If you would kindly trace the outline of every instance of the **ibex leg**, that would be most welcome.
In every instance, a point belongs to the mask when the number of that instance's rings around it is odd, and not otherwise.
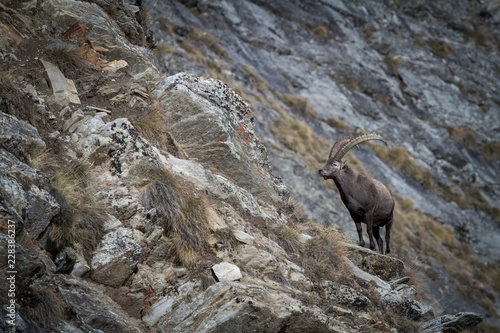
[[[369,248],[372,250],[375,250],[376,246],[373,235],[373,223],[371,222],[367,222],[367,231],[369,239],[370,244]]]
[[[378,248],[380,254],[383,254],[383,249],[384,251],[383,245],[383,241],[380,235],[380,228],[379,226],[375,226],[374,228],[373,226],[373,234],[375,238]]]
[[[355,222],[357,233],[358,233],[359,241],[358,245],[362,247],[366,246],[365,245],[365,242],[363,238],[362,231],[362,224],[359,222]]]
[[[385,240],[386,244],[386,254],[388,254],[392,252],[392,250],[390,244],[390,238],[391,230],[393,222],[393,214],[392,212],[388,219],[388,221],[385,228],[386,228]]]

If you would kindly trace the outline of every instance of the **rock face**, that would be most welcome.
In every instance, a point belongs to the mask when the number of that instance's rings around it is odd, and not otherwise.
[[[417,331],[422,324],[427,333],[472,327],[481,321],[481,314],[461,313],[433,319],[433,311],[417,294],[404,261],[349,244],[339,231],[308,220],[289,196],[297,189],[287,187],[271,170],[268,151],[255,127],[267,116],[275,121],[282,106],[255,110],[233,89],[221,81],[183,72],[169,73],[159,72],[147,47],[151,37],[143,28],[149,20],[141,2],[51,0],[42,2],[10,2],[0,5],[1,57],[0,104],[0,256],[5,259],[15,247],[16,294],[16,317],[11,322],[0,316],[0,331],[30,332],[353,332]],[[208,12],[218,9],[249,38],[267,50],[291,57],[288,43],[277,35],[262,43],[263,30],[274,31],[268,20],[274,18],[275,4],[264,6],[257,2],[219,3],[201,1],[188,3]],[[49,74],[40,60],[52,63],[51,72],[73,81],[80,104],[54,101],[55,87],[37,75]],[[237,59],[247,52],[227,54],[209,35],[165,21],[165,29],[205,43],[225,57]],[[201,21],[180,1],[157,3],[194,26]],[[277,104],[278,89],[273,93],[254,75],[233,68],[235,79],[242,75]],[[0,297],[3,314],[12,298],[6,269],[0,270]],[[251,38],[240,9],[263,16],[261,29]],[[324,5],[328,12],[344,24],[353,10],[340,3]],[[345,27],[330,22],[326,31],[347,39]],[[272,132],[266,124],[261,131],[274,152],[282,149],[281,144],[268,139]],[[283,4],[284,15],[292,21],[297,20],[295,6]],[[288,83],[282,75],[266,79],[279,89]],[[68,32],[76,23],[82,33],[67,40]],[[191,71],[203,69],[206,59],[191,64]],[[64,46],[56,52],[45,45],[51,41]],[[337,99],[335,106],[349,106],[349,99]],[[300,132],[304,128],[293,122],[289,129]],[[318,14],[314,11],[304,17],[312,21]],[[280,171],[296,165],[296,157]],[[296,76],[296,85],[303,86],[302,77]],[[290,57],[290,64],[305,67]],[[94,50],[89,60],[87,48]]]
[[[446,332],[461,331],[466,330],[477,325],[482,319],[478,317],[476,313],[458,313],[455,315],[445,315],[434,319],[429,321],[423,325],[421,332],[424,333],[437,333]]]
[[[253,116],[247,103],[221,81],[199,78],[185,73],[181,73],[164,79],[154,91],[167,115],[166,119],[167,129],[175,138],[177,143],[189,158],[197,160],[206,167],[213,169],[262,200],[268,201],[279,202],[283,196],[287,196],[287,190],[281,182],[269,173],[266,150],[255,135],[253,127]]]

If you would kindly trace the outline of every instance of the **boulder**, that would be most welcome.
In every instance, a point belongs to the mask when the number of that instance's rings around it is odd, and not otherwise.
[[[47,228],[52,218],[59,210],[59,205],[55,199],[50,193],[51,186],[48,178],[28,164],[26,148],[30,145],[36,145],[40,147],[45,147],[45,143],[40,137],[37,130],[33,126],[10,115],[0,112],[0,168],[0,198],[3,209],[1,214],[18,222],[16,230],[20,231],[23,226],[36,241]]]
[[[254,332],[322,332],[326,333],[341,332],[352,333],[357,332],[341,322],[324,314],[320,309],[312,307],[302,307],[300,301],[293,298],[288,294],[249,283],[227,282],[221,282],[211,286],[201,293],[194,290],[188,295],[190,302],[180,302],[173,306],[179,299],[174,300],[167,297],[159,306],[163,311],[154,315],[157,320],[157,326],[160,331],[176,333],[192,332],[205,333],[236,332],[246,332],[250,330]]]
[[[423,333],[449,333],[447,332],[459,333],[474,327],[480,323],[483,319],[481,315],[476,313],[470,312],[460,312],[452,316],[448,314],[430,320],[423,324],[420,332]]]
[[[235,238],[242,243],[251,245],[254,243],[255,237],[252,236],[247,233],[240,230],[235,230],[234,233]]]
[[[166,122],[167,129],[190,159],[197,159],[203,166],[211,169],[231,180],[239,186],[249,191],[259,199],[272,202],[281,202],[282,198],[287,196],[288,191],[281,181],[271,174],[268,164],[266,148],[261,144],[254,132],[254,126],[252,120],[252,113],[247,103],[225,84],[218,80],[201,78],[185,73],[180,73],[164,79],[153,92],[159,99],[167,117]]]
[[[108,296],[104,293],[103,289],[92,283],[80,279],[74,278],[64,275],[59,275],[57,278],[59,287],[59,291],[66,305],[75,316],[77,325],[81,328],[88,327],[92,327],[92,331],[97,331],[97,328],[104,328],[108,331],[130,333],[138,333],[143,331],[138,323],[132,319]],[[52,328],[56,332],[66,332],[64,322],[60,326]]]
[[[350,244],[344,244],[351,250],[349,256],[349,257],[354,264],[363,270],[373,275],[377,276],[383,280],[388,281],[403,277],[405,274],[405,269],[403,261],[395,257],[383,255],[369,249]]]
[[[140,232],[124,227],[120,227],[105,235],[100,245],[93,255],[91,263],[92,270],[90,277],[95,281],[104,285],[117,288],[121,286],[133,273],[139,261],[140,257],[143,252],[143,248],[139,245],[142,240],[142,236]]]
[[[225,262],[224,262],[217,264],[212,267],[212,270],[216,277],[219,282],[229,281],[233,281],[238,280],[242,278],[242,275],[240,270],[239,267],[233,264]]]
[[[435,316],[431,307],[420,302],[415,299],[416,294],[416,290],[414,286],[409,286],[402,283],[382,297],[382,302],[387,306],[392,308],[393,310],[401,315],[413,320],[425,320]]]
[[[326,281],[321,284],[324,298],[333,301],[337,303],[351,306],[357,308],[365,308],[371,304],[371,302],[368,298],[358,291],[346,285],[338,284],[331,281]]]
[[[57,66],[47,61],[41,60],[42,63],[45,68],[51,86],[53,91],[52,102],[60,108],[60,109],[69,105],[70,103],[75,104],[81,104],[80,100],[78,96],[78,92],[74,83],[72,80],[66,78]]]

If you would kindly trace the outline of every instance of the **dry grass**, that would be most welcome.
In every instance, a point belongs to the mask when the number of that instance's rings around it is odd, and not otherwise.
[[[33,286],[23,291],[23,296],[20,301],[23,307],[24,311],[28,318],[39,324],[44,328],[49,329],[53,327],[58,323],[65,318],[65,311],[64,302],[60,295],[55,290],[49,286]]]
[[[214,233],[218,243],[221,245],[222,249],[229,250],[229,251],[233,250],[237,246],[239,242],[236,238],[234,232],[231,228],[224,228],[220,229],[217,229]]]
[[[342,119],[334,117],[332,117],[328,119],[327,118],[326,122],[330,127],[344,131],[346,131],[350,128],[348,124]]]
[[[493,143],[481,144],[479,146],[479,151],[488,162],[491,162],[500,160],[500,143],[498,142],[491,142]]]
[[[410,319],[405,316],[398,313],[390,308],[385,308],[383,314],[383,318],[384,322],[388,323],[392,327],[397,328],[397,332],[412,333],[416,333],[420,332],[420,328],[421,324]]]
[[[500,275],[498,264],[492,263],[484,263],[476,258],[469,244],[459,241],[452,227],[441,224],[422,212],[416,210],[400,198],[396,197],[395,222],[398,228],[393,228],[393,242],[396,254],[407,262],[407,266],[414,267],[408,270],[416,279],[412,282],[420,289],[427,279],[440,279],[432,270],[422,270],[422,267],[432,267],[436,265],[434,261],[438,262],[440,266],[447,270],[455,280],[459,290],[466,297],[486,308],[491,315],[495,315],[495,308],[494,301],[488,297],[488,293],[484,290],[484,285],[489,285],[498,292],[500,287],[499,279]],[[415,265],[411,264],[416,260],[421,261],[423,264]]]
[[[260,92],[262,93],[270,88],[267,82],[257,73],[253,67],[246,64],[244,64],[240,67],[247,73],[250,86],[255,88]]]
[[[488,41],[491,40],[490,32],[488,27],[487,26],[479,25],[474,25],[474,30],[465,30],[464,33],[464,41],[467,42],[470,40],[474,41],[477,45],[484,46],[486,46]]]
[[[192,267],[199,262],[206,253],[209,253],[210,247],[208,243],[208,238],[211,232],[208,228],[204,202],[202,198],[194,197],[188,187],[175,178],[165,170],[154,168],[146,168],[139,171],[138,174],[146,175],[147,180],[142,189],[141,202],[146,209],[150,209],[155,208],[166,236],[171,240],[171,245],[169,251],[176,264],[188,267]]]
[[[403,173],[420,182],[423,186],[427,188],[431,188],[434,181],[432,174],[422,167],[415,164],[410,156],[406,150],[402,147],[389,147],[374,145],[370,145],[375,154],[380,158],[386,162],[392,167],[403,172]]]
[[[66,247],[72,247],[81,252],[88,258],[98,245],[104,233],[103,224],[108,218],[105,208],[95,197],[95,191],[92,177],[90,173],[90,165],[85,162],[79,161],[74,161],[66,165],[63,170],[56,171],[52,178],[53,189],[52,194],[56,199],[60,206],[60,211],[53,219],[49,229],[49,243],[52,250],[59,251]]]
[[[134,127],[139,133],[144,138],[149,142],[161,150],[163,150],[177,157],[184,157],[185,155],[167,130],[166,125],[165,112],[160,105],[154,105],[143,110],[143,112],[136,112],[129,117]]]
[[[86,159],[67,161],[65,157],[57,152],[35,146],[31,146],[27,151],[30,164],[50,177],[52,186],[51,193],[60,206],[59,212],[54,216],[48,229],[48,248],[50,252],[56,253],[68,247],[73,248],[84,255],[88,259],[100,242],[104,233],[103,224],[108,218],[105,206],[95,195],[96,191],[94,177],[91,172],[92,165]]]
[[[220,57],[228,59],[229,55],[225,48],[220,44],[218,37],[209,32],[205,31],[192,27],[191,27],[186,36],[188,38],[194,41],[199,42],[203,44],[214,53]]]
[[[338,78],[337,76],[337,81],[343,85],[349,90],[353,92],[355,91],[359,91],[361,89],[360,84],[356,79],[356,78],[351,77],[339,76]]]
[[[322,25],[320,25],[312,30],[315,35],[319,37],[328,37],[328,28]]]
[[[500,159],[500,143],[496,142],[486,143],[487,144],[482,143],[479,135],[475,132],[467,128],[463,127],[445,127],[448,131],[451,139],[458,143],[464,145],[467,149],[472,150],[478,150],[483,156],[486,160],[490,162],[495,161]]]
[[[88,60],[84,49],[73,43],[59,40],[60,41],[55,41],[45,46],[44,53],[48,60],[54,63],[67,77],[71,77],[73,73],[92,68],[93,66]]]
[[[284,113],[283,116],[275,121],[271,130],[272,134],[287,148],[295,152],[304,159],[308,166],[313,170],[318,169],[318,165],[325,161],[332,144],[325,139],[318,137],[315,135],[307,124]]]
[[[452,50],[450,46],[443,41],[441,40],[440,40],[433,39],[428,41],[428,45],[432,53],[436,56],[440,58],[447,58],[451,52]]]
[[[275,92],[275,95],[286,105],[294,112],[306,118],[317,118],[317,112],[312,106],[308,98],[293,94]]]
[[[349,274],[347,273],[349,269],[341,258],[347,255],[347,248],[343,245],[344,235],[334,228],[328,227],[319,230],[319,233],[315,235],[313,239],[309,241],[304,245],[301,258],[302,260],[301,265],[310,279],[315,283],[319,283],[325,280],[338,281],[348,278]]]
[[[477,133],[464,127],[454,127],[452,128],[447,128],[451,139],[462,144],[469,149],[477,149],[480,138]]]
[[[442,185],[434,176],[431,172],[420,166],[416,165],[406,150],[402,147],[393,147],[389,148],[374,145],[370,145],[377,156],[396,169],[420,183],[423,187],[439,196],[448,202],[454,202],[463,209],[471,208],[486,212],[496,221],[500,221],[500,210],[496,207],[492,206],[484,197],[480,188],[466,184],[460,184],[449,187]],[[460,131],[454,136],[462,138],[465,144],[473,145],[476,141],[475,136],[468,131]]]
[[[288,225],[280,225],[273,229],[274,234],[277,238],[278,244],[290,255],[299,255],[302,250],[302,245],[299,240],[299,232],[294,228]]]
[[[153,49],[153,54],[155,58],[160,58],[164,56],[171,55],[173,55],[182,56],[182,52],[176,47],[168,44],[162,44],[157,44]]]
[[[386,55],[383,59],[389,73],[394,76],[397,77],[399,74],[399,68],[403,60],[399,57],[392,56]]]

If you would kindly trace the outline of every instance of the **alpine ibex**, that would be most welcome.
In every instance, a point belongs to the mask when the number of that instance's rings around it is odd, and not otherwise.
[[[370,244],[370,249],[374,250],[376,246],[373,238],[374,236],[380,253],[383,254],[383,241],[379,233],[379,228],[385,226],[386,230],[385,240],[386,242],[386,254],[391,253],[390,239],[390,235],[393,219],[394,200],[387,187],[377,180],[371,178],[365,174],[355,171],[347,166],[347,161],[341,161],[342,157],[353,147],[369,140],[380,140],[387,145],[383,137],[377,134],[370,133],[353,138],[344,138],[336,142],[332,148],[327,162],[323,168],[319,170],[319,175],[326,179],[333,179],[340,193],[341,198],[355,223],[359,238],[359,245],[364,247],[365,243],[362,234],[362,228],[361,223],[366,223]]]

